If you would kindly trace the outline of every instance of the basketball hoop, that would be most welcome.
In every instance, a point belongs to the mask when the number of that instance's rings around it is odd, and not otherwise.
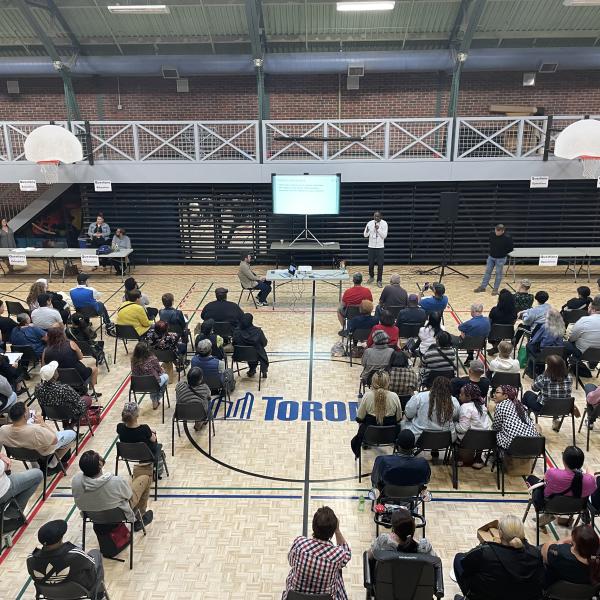
[[[40,166],[43,177],[46,184],[53,184],[58,183],[59,178],[59,174],[58,167],[59,169],[60,160],[44,160],[37,163]]]
[[[580,156],[579,159],[582,165],[583,169],[583,177],[590,179],[596,179],[600,177],[600,156]]]

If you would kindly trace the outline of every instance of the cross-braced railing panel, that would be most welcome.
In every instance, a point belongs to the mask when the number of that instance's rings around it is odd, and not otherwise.
[[[523,120],[519,118],[511,119],[494,118],[490,119],[484,118],[474,119],[457,119],[457,125],[458,131],[456,152],[455,156],[457,160],[463,159],[502,158],[516,158],[521,156],[523,124]]]
[[[136,160],[135,137],[134,132],[135,124],[124,122],[90,122],[91,149],[94,157],[94,161],[132,161]],[[72,124],[72,132],[85,144],[86,129],[83,122],[76,122]]]
[[[355,121],[342,120],[338,121],[328,121],[326,125],[329,138],[349,138],[347,142],[343,139],[336,141],[326,141],[327,149],[326,155],[329,160],[382,160],[386,159],[387,139],[387,122],[380,120],[373,120]]]
[[[205,123],[197,122],[198,157],[199,161],[228,161],[232,160],[245,161],[257,161],[258,133],[258,122],[225,122]]]
[[[267,121],[263,123],[264,162],[279,161],[320,161],[325,160],[325,141],[304,140],[303,138],[325,138],[327,129],[325,121]]]
[[[388,159],[393,160],[411,159],[416,160],[439,159],[449,160],[449,119],[421,119],[415,120],[399,119],[389,121],[389,150]]]
[[[1,157],[0,160],[13,161],[25,161],[24,144],[26,138],[33,130],[43,125],[48,125],[49,121],[29,121],[27,122],[7,122],[2,124],[3,141],[0,145],[1,150],[0,153]],[[66,122],[54,122],[55,125],[66,127]]]

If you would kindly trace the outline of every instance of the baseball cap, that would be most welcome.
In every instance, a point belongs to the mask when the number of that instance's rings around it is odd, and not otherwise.
[[[67,530],[68,526],[66,520],[54,520],[46,523],[38,530],[38,539],[41,544],[45,545],[49,545],[57,543],[63,538]]]
[[[57,361],[52,361],[39,369],[40,377],[42,381],[49,381],[53,378],[56,371],[59,365]]]
[[[484,373],[485,371],[484,365],[482,361],[477,359],[471,361],[469,367],[473,372],[478,373]]]
[[[411,303],[418,303],[419,299],[418,295],[413,293],[412,293],[408,295],[408,302]]]
[[[401,449],[406,450],[412,450],[415,446],[415,437],[413,432],[409,429],[405,429],[400,432],[397,438],[397,444]]]
[[[226,294],[228,293],[228,289],[223,287],[220,287],[215,289],[215,294],[217,295]]]

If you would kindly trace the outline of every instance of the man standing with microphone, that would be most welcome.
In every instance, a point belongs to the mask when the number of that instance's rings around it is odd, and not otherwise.
[[[498,295],[503,275],[503,269],[508,255],[514,248],[513,239],[506,233],[504,224],[497,224],[490,236],[490,248],[485,271],[481,284],[473,291],[479,293],[485,291],[491,278],[493,269],[495,268],[495,281],[493,286],[492,295]]]
[[[380,211],[375,211],[373,220],[369,221],[366,226],[364,232],[364,237],[369,239],[368,246],[369,274],[368,285],[374,282],[374,268],[376,262],[377,264],[377,287],[383,287],[382,282],[384,259],[384,242],[388,233],[388,227],[387,222],[383,220]]]

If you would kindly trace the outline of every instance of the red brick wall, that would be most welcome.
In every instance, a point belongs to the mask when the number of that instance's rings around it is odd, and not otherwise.
[[[450,83],[450,76],[431,73],[415,74],[407,73],[367,74],[356,91],[346,90],[346,77],[341,77],[341,103],[338,102],[338,75],[293,76],[267,76],[266,83],[270,107],[270,117],[274,119],[297,118],[301,119],[330,118],[424,117],[435,116],[437,96],[440,92],[440,115],[446,116]],[[158,78],[120,78],[120,85],[122,110],[118,110],[117,83],[115,78],[75,79],[75,90],[83,117],[92,120],[101,118],[118,120],[255,119],[257,114],[256,84],[253,76],[237,77],[193,77],[189,79],[190,93],[177,94],[175,90],[175,81]],[[518,104],[544,107],[546,114],[569,114],[600,113],[600,71],[538,74],[536,87],[523,88],[521,73],[465,73],[462,79],[458,114],[464,116],[487,116],[491,104]],[[30,79],[20,78],[21,94],[17,97],[7,96],[5,82],[0,80],[0,120],[62,119],[65,115],[61,81],[57,79]]]

